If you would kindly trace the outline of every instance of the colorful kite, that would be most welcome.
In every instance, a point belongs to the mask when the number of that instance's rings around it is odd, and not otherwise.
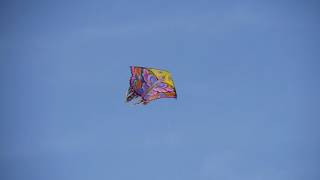
[[[177,96],[173,80],[172,81],[171,73],[165,70],[161,70],[159,69],[142,67],[134,66],[130,66],[131,72],[130,82],[130,86],[128,90],[126,98],[126,102],[129,102],[133,100],[137,100],[136,104],[142,103],[145,105],[151,101],[156,99],[165,98],[177,98]]]

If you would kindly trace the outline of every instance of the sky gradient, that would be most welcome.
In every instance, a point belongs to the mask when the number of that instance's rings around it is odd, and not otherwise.
[[[0,6],[0,109],[0,180],[126,180],[130,179],[149,180],[289,180],[320,180],[320,109],[319,61],[320,53],[320,3],[316,1],[243,1],[131,1],[127,0],[99,1],[31,1],[1,1]],[[129,65],[134,65],[166,69],[171,72],[177,89],[178,99],[163,99],[155,101],[146,106],[136,106],[124,103],[130,72]]]

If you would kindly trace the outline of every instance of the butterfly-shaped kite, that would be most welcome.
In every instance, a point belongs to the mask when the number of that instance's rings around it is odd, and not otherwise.
[[[173,80],[172,81],[171,73],[165,70],[135,66],[130,66],[131,72],[131,76],[129,81],[130,85],[127,94],[126,101],[128,102],[136,99],[138,100],[137,104],[141,103],[146,104],[153,100],[163,98],[177,98],[177,96]]]

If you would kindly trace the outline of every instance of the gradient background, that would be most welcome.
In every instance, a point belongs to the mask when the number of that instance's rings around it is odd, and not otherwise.
[[[1,80],[0,101],[1,114],[0,129],[0,180],[7,180],[210,180],[214,179],[221,180],[320,180],[320,134],[319,129],[320,85],[319,81],[320,53],[320,3],[316,1],[176,1],[169,0],[157,1],[102,0],[98,1],[8,1],[0,3],[0,76]],[[135,106],[123,103],[128,84],[130,64],[168,69],[172,72],[178,94],[178,100],[162,99],[145,106]]]

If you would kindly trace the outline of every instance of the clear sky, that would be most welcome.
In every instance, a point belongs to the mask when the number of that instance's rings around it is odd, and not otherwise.
[[[201,1],[175,1],[171,0],[153,1],[105,0],[77,1],[6,1],[0,3],[0,142],[0,180],[181,180],[320,180],[320,116],[319,111],[320,103],[319,62],[320,52],[320,3],[316,1]],[[146,106],[134,106],[123,102],[128,85],[130,65],[150,66],[170,70],[176,85],[178,99],[164,99],[153,102]]]

